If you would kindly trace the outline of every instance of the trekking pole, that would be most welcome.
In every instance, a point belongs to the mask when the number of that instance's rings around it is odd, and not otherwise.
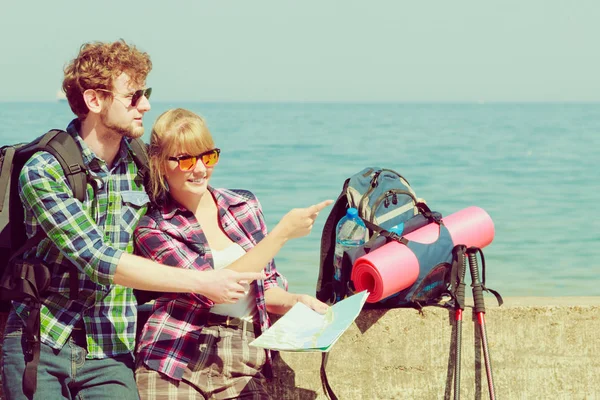
[[[460,396],[460,379],[461,357],[462,335],[462,316],[464,308],[465,292],[465,278],[467,259],[465,255],[466,246],[461,246],[457,251],[459,257],[460,257],[458,265],[458,282],[456,291],[455,308],[456,334],[455,332],[455,351],[454,374],[454,399],[459,400]]]
[[[479,269],[477,261],[477,254],[481,249],[474,247],[470,247],[467,251],[469,260],[469,264],[472,281],[472,289],[474,301],[474,312],[477,318],[477,322],[480,328],[480,333],[482,344],[485,365],[489,391],[490,397],[491,400],[495,400],[495,395],[490,357],[487,342],[485,323],[485,309],[483,293],[483,286],[479,277]]]

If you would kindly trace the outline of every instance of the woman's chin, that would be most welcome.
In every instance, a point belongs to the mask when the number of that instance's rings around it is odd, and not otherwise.
[[[196,182],[187,182],[185,186],[185,191],[190,193],[191,194],[202,194],[206,192],[207,191],[208,181],[206,180],[202,180],[204,181],[198,183]]]

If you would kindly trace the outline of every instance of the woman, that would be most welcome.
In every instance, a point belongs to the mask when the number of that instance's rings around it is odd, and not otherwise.
[[[241,271],[264,271],[265,279],[252,282],[242,282],[230,304],[217,304],[200,294],[163,294],[156,302],[140,336],[136,377],[142,399],[174,398],[270,398],[265,388],[265,376],[270,375],[270,352],[247,345],[270,325],[267,312],[283,314],[298,301],[323,314],[328,306],[311,296],[291,294],[277,285],[278,278],[288,285],[278,272],[272,259],[287,240],[308,234],[319,211],[331,203],[331,199],[308,208],[291,210],[268,235],[260,204],[254,195],[247,191],[237,191],[210,188],[209,181],[221,154],[202,118],[188,110],[174,109],[161,114],[153,127],[150,149],[151,183],[151,198],[157,206],[141,220],[134,234],[136,253],[168,265],[201,270],[226,268]]]

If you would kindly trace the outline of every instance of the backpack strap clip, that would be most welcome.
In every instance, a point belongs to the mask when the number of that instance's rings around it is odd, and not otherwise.
[[[430,219],[434,222],[439,225],[442,224],[442,218],[441,214],[435,213],[431,213],[431,215]]]
[[[68,166],[68,170],[69,170],[67,174],[70,175],[77,174],[85,170],[84,169],[80,164],[69,164]]]
[[[389,239],[396,241],[405,245],[409,244],[408,243],[408,240],[402,236],[394,232],[390,232],[383,230],[380,233],[380,235],[384,236]]]
[[[417,208],[424,217],[433,222],[434,222],[439,225],[443,224],[442,217],[441,213],[434,212],[423,202],[418,202],[416,206],[417,206]]]
[[[32,357],[35,349],[36,344],[39,343],[40,339],[38,335],[34,334],[30,334],[32,335],[26,335],[26,341],[27,345],[25,349],[25,353],[28,357]]]

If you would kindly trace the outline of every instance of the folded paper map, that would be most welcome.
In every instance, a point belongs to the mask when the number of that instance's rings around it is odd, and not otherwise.
[[[367,290],[353,295],[331,306],[325,314],[319,314],[302,303],[296,303],[291,309],[260,336],[249,344],[253,346],[282,351],[309,352],[313,351],[322,352],[328,352],[341,335],[346,331],[359,314],[369,294]]]

